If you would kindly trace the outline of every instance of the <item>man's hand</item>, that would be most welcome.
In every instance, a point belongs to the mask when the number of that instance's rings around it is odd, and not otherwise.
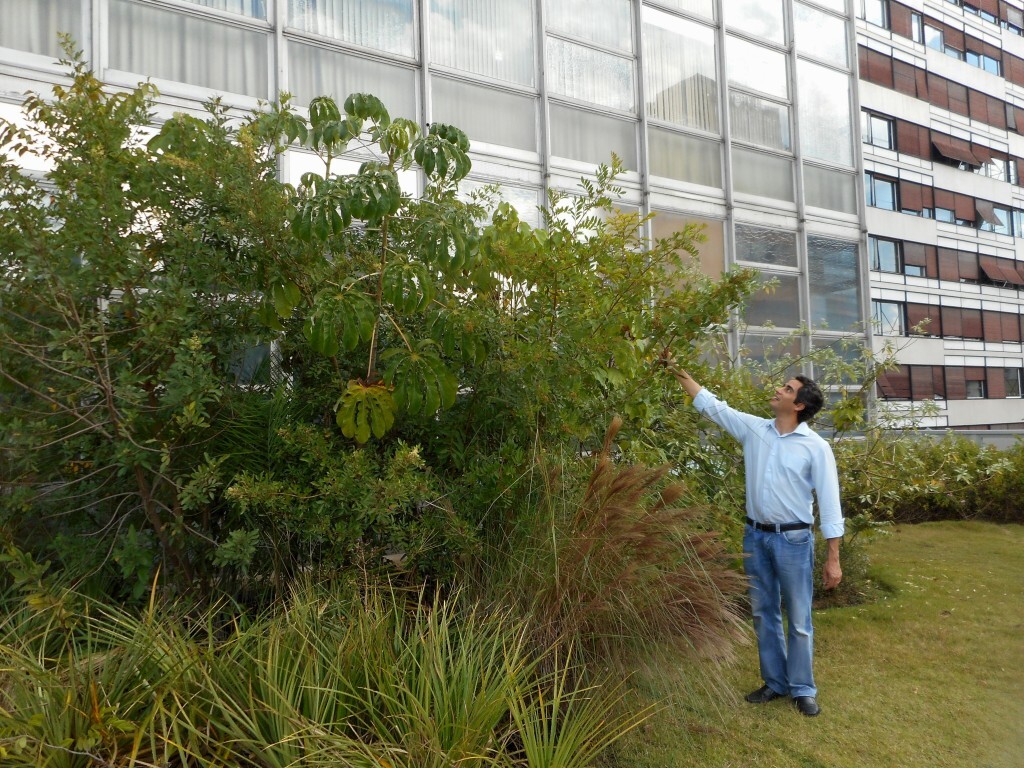
[[[824,588],[827,590],[833,589],[839,585],[842,579],[842,570],[840,565],[839,550],[839,538],[828,539],[828,552],[823,570],[823,578]]]

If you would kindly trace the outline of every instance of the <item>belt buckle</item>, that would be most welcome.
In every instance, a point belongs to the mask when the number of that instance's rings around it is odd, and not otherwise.
[[[773,523],[775,524],[769,524],[773,527],[773,532],[777,534],[781,534],[782,532],[782,524],[778,523]]]

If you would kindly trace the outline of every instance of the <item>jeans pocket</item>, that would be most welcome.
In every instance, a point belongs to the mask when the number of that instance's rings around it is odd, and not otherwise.
[[[808,543],[811,539],[812,534],[808,528],[804,530],[786,531],[781,533],[787,543],[795,545],[800,545]]]

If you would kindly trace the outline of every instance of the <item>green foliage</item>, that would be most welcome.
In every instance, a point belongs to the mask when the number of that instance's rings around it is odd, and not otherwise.
[[[615,709],[616,696],[577,686],[574,666],[562,656],[533,655],[521,624],[504,615],[385,590],[324,589],[305,584],[268,615],[218,628],[209,613],[186,619],[155,601],[140,615],[87,602],[74,628],[55,623],[52,606],[13,613],[0,622],[0,757],[6,767],[50,765],[54,767],[156,765],[286,767],[295,765],[424,768],[457,765],[499,765],[508,768],[588,765],[605,748],[646,717],[646,711],[622,717]]]

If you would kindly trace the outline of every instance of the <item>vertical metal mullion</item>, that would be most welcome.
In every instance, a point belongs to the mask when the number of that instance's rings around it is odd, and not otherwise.
[[[861,291],[862,316],[865,320],[865,342],[869,349],[873,349],[873,341],[874,331],[872,321],[871,306],[870,261],[869,261],[863,138],[860,134],[861,105],[859,95],[860,74],[855,2],[858,0],[851,0],[847,7],[849,59],[851,75],[851,100],[854,137],[854,155],[856,175],[855,186],[858,197],[858,217],[860,230],[858,263],[862,265],[859,271]],[[867,394],[867,416],[872,422],[876,414],[877,400],[873,387]]]
[[[418,15],[418,35],[420,66],[420,92],[421,96],[420,109],[420,127],[425,133],[429,124],[433,119],[432,112],[433,106],[429,67],[430,56],[429,43],[429,17],[430,13],[429,0],[418,0],[415,4],[415,11]],[[422,195],[426,182],[424,175],[421,170],[417,175],[418,190]]]
[[[84,29],[89,36],[89,40],[84,41],[83,50],[89,51],[89,62],[101,79],[106,78],[106,71],[109,65],[109,10],[107,0],[82,0],[84,14],[87,14]]]
[[[632,5],[634,30],[633,35],[636,93],[638,116],[638,161],[640,177],[640,191],[641,195],[640,210],[641,217],[647,218],[651,212],[650,195],[649,145],[647,129],[646,99],[642,25],[642,0],[633,0]],[[653,237],[652,224],[648,221],[644,226],[643,236],[648,242]]]
[[[801,307],[801,318],[807,322],[807,331],[802,335],[803,353],[808,353],[811,348],[810,307],[810,258],[807,234],[799,108],[799,97],[797,87],[797,58],[792,0],[788,0],[784,5],[784,16],[789,42],[787,46],[787,75],[792,113],[795,192],[797,215],[798,250],[802,275],[799,285],[799,291]]]
[[[723,236],[723,262],[726,269],[735,265],[735,208],[733,184],[733,167],[731,149],[731,123],[729,111],[726,42],[726,36],[724,18],[724,0],[716,0],[715,7],[717,25],[716,34],[717,42],[718,90],[719,98],[720,128],[723,139],[722,149],[723,155],[723,185],[725,197],[726,213]],[[730,353],[733,357],[739,348],[738,321],[732,325],[726,341],[731,346]]]
[[[551,166],[550,153],[550,115],[546,83],[545,24],[544,0],[534,0],[536,5],[535,24],[536,47],[535,52],[535,72],[537,76],[537,86],[539,97],[539,132],[538,136],[541,172],[542,203],[546,207],[550,186]]]
[[[273,0],[272,13],[269,19],[272,25],[274,77],[273,81],[275,88],[273,99],[277,99],[281,92],[289,90],[289,82],[287,65],[286,44],[283,31],[287,21],[287,11],[286,4],[288,0]],[[277,159],[278,179],[283,182],[287,182],[290,174],[290,159],[288,151],[279,155]]]

